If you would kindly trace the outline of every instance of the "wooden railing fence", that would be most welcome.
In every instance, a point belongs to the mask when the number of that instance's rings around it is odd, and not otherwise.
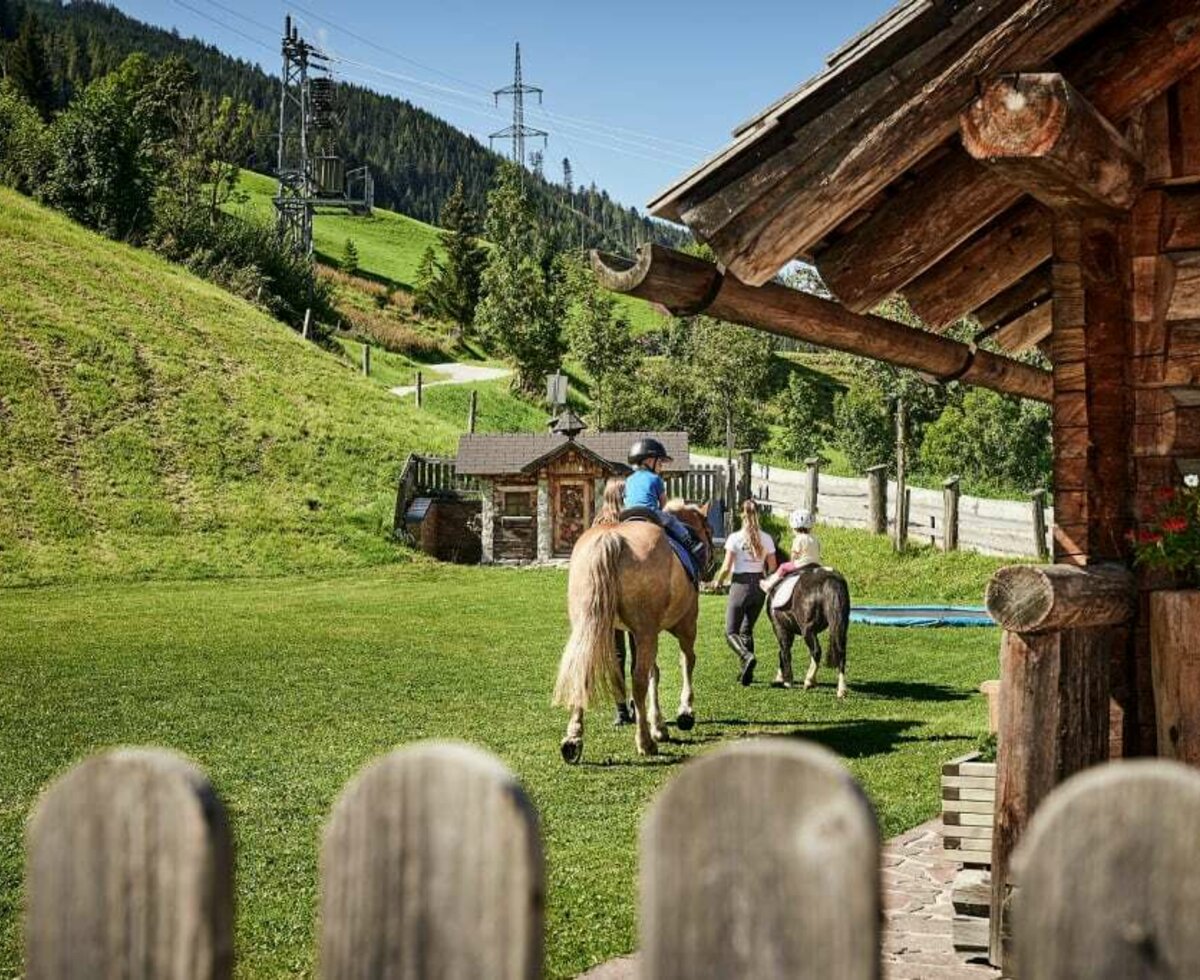
[[[881,968],[881,847],[872,806],[839,759],[821,746],[789,739],[760,739],[728,746],[682,768],[659,795],[644,821],[640,843],[640,975],[651,980],[706,977],[878,979]],[[542,975],[544,867],[537,813],[511,772],[489,754],[461,744],[425,743],[394,752],[364,769],[343,791],[325,828],[321,849],[318,928],[320,975],[331,980],[534,978]],[[233,864],[230,828],[221,803],[203,771],[168,751],[116,750],[87,759],[47,788],[28,823],[26,858],[26,974],[29,980],[226,980],[233,970]],[[1034,818],[1013,863],[1022,884],[1014,905],[1016,962],[1021,980],[1200,976],[1194,909],[1200,875],[1194,856],[1195,827],[1200,825],[1200,773],[1179,763],[1148,759],[1099,767],[1079,775],[1051,794]]]
[[[717,465],[695,466],[686,472],[669,474],[664,479],[669,497],[679,497],[691,502],[706,502],[721,499],[725,496],[726,489],[725,468]]]
[[[474,477],[457,474],[455,459],[411,454],[407,458],[398,479],[393,526],[393,534],[403,533],[405,515],[410,505],[418,496],[442,493],[479,491],[479,481]]]

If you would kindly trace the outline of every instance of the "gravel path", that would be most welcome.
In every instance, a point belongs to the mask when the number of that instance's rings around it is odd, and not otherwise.
[[[1000,973],[989,966],[967,963],[953,948],[951,933],[952,911],[949,888],[960,865],[943,857],[941,851],[941,821],[939,816],[885,843],[881,855],[884,914],[882,953],[884,980],[998,980]],[[636,980],[638,975],[637,958],[636,954],[612,959],[581,975],[577,980]]]
[[[428,365],[428,369],[442,376],[439,380],[423,382],[423,388],[428,388],[436,385],[463,384],[501,379],[512,374],[511,369],[489,367],[451,362]],[[416,390],[415,384],[390,388],[392,394],[402,397],[414,394]]]

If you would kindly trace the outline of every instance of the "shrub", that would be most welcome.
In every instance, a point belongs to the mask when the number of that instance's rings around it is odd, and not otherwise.
[[[50,158],[50,143],[48,127],[44,124],[35,108],[25,100],[9,81],[4,80],[0,82],[0,181],[25,194],[34,194],[43,185]]]

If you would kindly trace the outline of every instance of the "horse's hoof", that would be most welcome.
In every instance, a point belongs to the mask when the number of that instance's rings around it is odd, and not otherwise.
[[[657,745],[654,741],[650,741],[647,745],[638,747],[638,754],[645,756],[653,756],[658,754],[658,750]]]
[[[655,743],[668,742],[670,741],[670,736],[668,731],[664,728],[660,729],[652,729],[652,738]]]
[[[616,707],[614,721],[614,727],[619,727],[632,724],[634,720],[633,714],[628,705],[623,703],[618,703]]]
[[[781,680],[776,680],[771,683],[771,688],[782,689],[791,689],[793,685],[792,682]]]
[[[843,690],[837,692],[837,699],[842,700],[846,699],[848,691]]]
[[[694,714],[687,712],[681,712],[677,715],[676,724],[681,731],[688,731],[692,730],[695,724],[695,719]]]
[[[583,745],[581,740],[564,739],[560,746],[560,750],[563,760],[566,764],[573,765],[578,763],[582,756],[582,749]]]
[[[803,685],[803,689],[807,691],[815,687],[815,682],[806,681]]]

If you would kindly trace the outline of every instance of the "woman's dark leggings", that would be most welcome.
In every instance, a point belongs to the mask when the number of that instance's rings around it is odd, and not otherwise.
[[[748,652],[754,653],[753,629],[764,605],[766,597],[760,586],[761,573],[734,573],[732,580],[726,610],[726,634],[728,638],[739,637]]]

